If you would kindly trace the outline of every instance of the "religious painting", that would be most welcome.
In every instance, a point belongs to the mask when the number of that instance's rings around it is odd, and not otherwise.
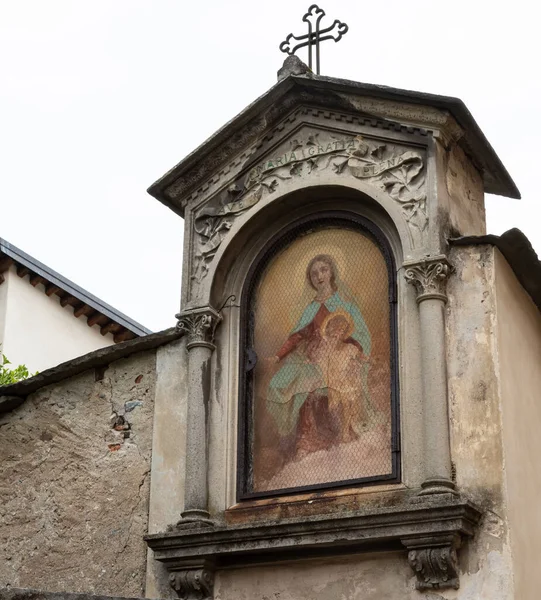
[[[243,418],[242,489],[245,497],[366,482],[388,481],[397,477],[397,412],[394,329],[394,274],[391,255],[381,234],[367,223],[335,218],[302,224],[276,242],[259,262],[244,300],[247,304],[245,386]]]

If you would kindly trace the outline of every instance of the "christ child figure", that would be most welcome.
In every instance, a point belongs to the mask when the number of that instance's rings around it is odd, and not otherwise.
[[[363,371],[367,360],[357,344],[350,343],[350,337],[354,327],[352,316],[346,311],[338,310],[329,314],[322,323],[320,331],[321,340],[310,358],[320,367],[328,392],[329,410],[338,429],[338,442],[347,442],[357,439],[360,428],[365,420],[366,415],[363,396]]]

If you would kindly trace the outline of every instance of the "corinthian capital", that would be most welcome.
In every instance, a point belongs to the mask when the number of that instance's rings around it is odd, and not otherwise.
[[[184,313],[180,313],[175,316],[178,320],[177,329],[187,335],[188,339],[187,349],[198,346],[204,346],[214,348],[213,342],[216,328],[222,317],[217,311],[210,307],[206,307]]]
[[[445,256],[438,256],[414,263],[409,263],[405,264],[405,278],[407,282],[412,284],[416,287],[417,293],[417,302],[427,299],[434,298],[440,299],[446,302],[447,298],[445,291],[447,280],[453,269]]]

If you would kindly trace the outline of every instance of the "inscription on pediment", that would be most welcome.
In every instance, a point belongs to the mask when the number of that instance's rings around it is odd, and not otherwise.
[[[414,246],[421,245],[428,223],[426,207],[425,163],[424,154],[421,150],[413,150],[401,145],[361,136],[344,135],[322,131],[307,131],[300,134],[279,147],[278,151],[258,163],[224,192],[197,212],[194,219],[194,227],[196,240],[192,280],[199,282],[206,276],[213,258],[236,218],[275,192],[287,182],[297,178],[309,178],[317,173],[329,171],[335,174],[338,182],[341,178],[351,177],[362,180],[384,192],[400,205],[402,214],[410,229]]]

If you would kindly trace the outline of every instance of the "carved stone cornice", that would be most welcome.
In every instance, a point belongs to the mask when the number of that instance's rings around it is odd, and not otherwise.
[[[428,106],[421,106],[417,104],[400,103],[368,96],[360,96],[348,95],[348,99],[355,108],[363,113],[384,119],[399,120],[401,123],[431,131],[435,138],[442,136],[446,140],[457,141],[464,136],[464,131],[448,111]]]
[[[405,271],[404,275],[407,282],[414,285],[417,291],[417,302],[419,303],[427,299],[438,299],[447,302],[446,285],[448,278],[453,271],[453,267],[444,255],[440,256],[433,257],[417,262],[404,264]]]
[[[402,539],[402,543],[409,549],[408,556],[408,561],[417,578],[416,588],[421,591],[426,590],[448,588],[459,589],[459,571],[457,549],[460,543],[460,537],[452,535]]]
[[[223,317],[212,307],[206,307],[175,315],[178,321],[176,326],[177,330],[185,334],[188,339],[187,346],[188,350],[195,347],[206,347],[213,350],[216,347],[213,345],[216,328]]]
[[[181,600],[211,600],[213,595],[215,572],[213,564],[207,561],[203,561],[199,564],[186,565],[188,567],[172,571],[169,576],[169,582],[171,586],[176,592],[178,596]]]
[[[352,552],[372,552],[374,548],[396,551],[400,545],[409,551],[409,560],[419,580],[418,589],[425,589],[458,585],[458,571],[456,565],[456,549],[463,540],[473,536],[481,515],[480,509],[462,497],[451,494],[444,494],[427,497],[414,496],[414,489],[395,496],[393,506],[369,507],[352,512],[290,518],[277,521],[262,514],[260,520],[228,525],[217,523],[212,527],[197,528],[145,536],[145,540],[154,553],[154,558],[163,563],[170,572],[192,569],[194,561],[209,561],[222,567],[292,560],[313,556],[315,552],[320,556]]]

